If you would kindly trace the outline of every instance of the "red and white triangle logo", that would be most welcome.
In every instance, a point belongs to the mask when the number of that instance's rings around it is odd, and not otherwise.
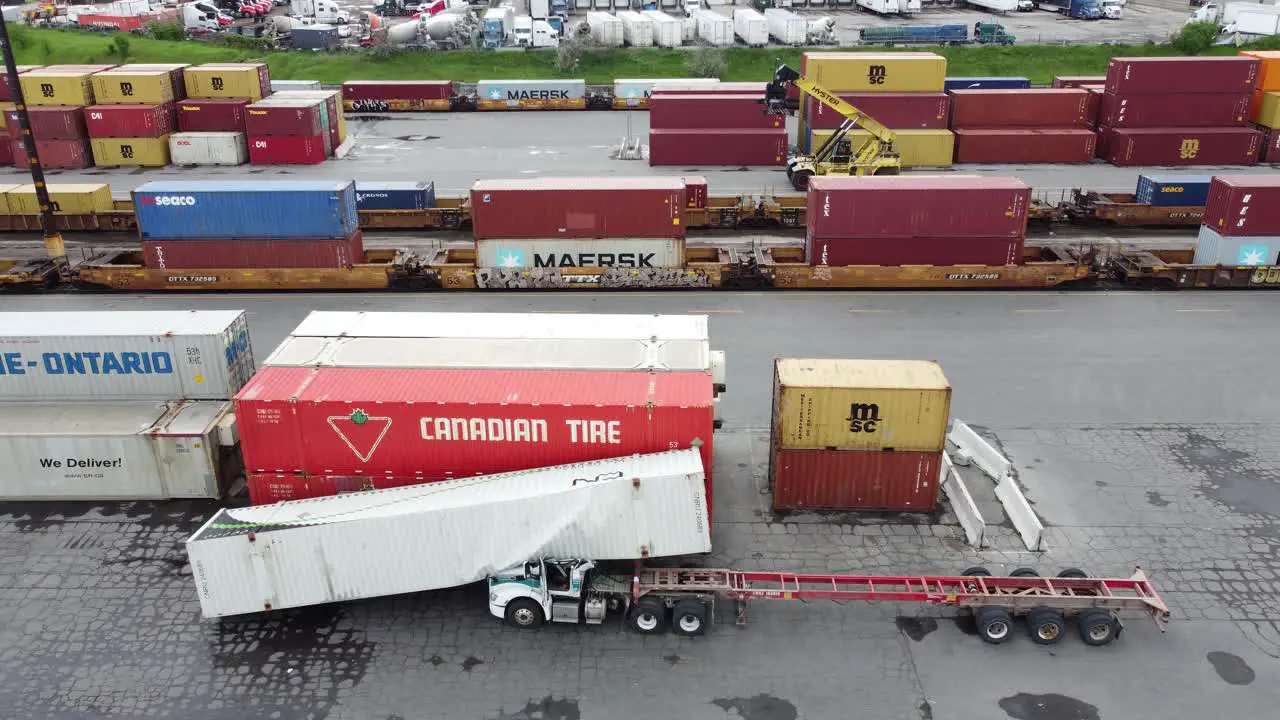
[[[328,416],[327,422],[361,462],[368,462],[371,457],[387,434],[392,424],[391,417],[370,416],[360,409],[356,409],[348,416]]]

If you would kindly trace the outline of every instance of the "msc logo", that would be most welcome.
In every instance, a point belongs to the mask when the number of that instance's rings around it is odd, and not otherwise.
[[[887,68],[883,65],[871,65],[868,69],[868,83],[872,85],[884,85],[887,78]]]
[[[1179,158],[1184,160],[1189,159],[1194,159],[1198,154],[1200,147],[1200,141],[1197,139],[1184,139],[1181,144],[1179,151]]]
[[[850,416],[846,419],[849,424],[850,433],[873,433],[877,431],[880,420],[880,410],[878,404],[872,403],[855,403],[850,405]]]
[[[168,206],[194,206],[197,200],[192,196],[183,196],[179,195],[163,196],[157,195],[155,196],[143,196],[139,198],[141,205]]]
[[[134,96],[134,89],[131,82],[120,82],[119,85],[120,92],[122,96]]]
[[[49,83],[42,83],[40,86],[41,93],[43,97],[50,98],[55,97],[55,93],[54,86]]]
[[[211,83],[211,86],[214,91],[221,91],[225,89],[224,78],[215,76],[210,79]]]
[[[121,156],[125,159],[131,159],[135,157],[134,151],[131,145],[127,144],[122,144],[120,147]],[[194,205],[194,198],[192,203]]]

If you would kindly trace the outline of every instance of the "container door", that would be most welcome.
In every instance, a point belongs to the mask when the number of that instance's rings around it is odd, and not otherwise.
[[[157,463],[162,480],[165,496],[169,498],[192,498],[215,499],[219,497],[217,447],[210,436],[160,435],[152,435]]]

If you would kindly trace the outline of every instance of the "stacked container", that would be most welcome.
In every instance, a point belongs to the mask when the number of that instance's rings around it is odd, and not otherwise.
[[[954,137],[948,129],[950,98],[944,93],[946,66],[945,58],[932,53],[867,53],[813,52],[802,55],[802,73],[864,112],[897,134],[895,146],[905,167],[946,167],[952,164]],[[811,96],[801,96],[796,144],[810,152],[815,152],[846,119]],[[871,138],[868,132],[856,130],[848,134],[853,150]]]
[[[1280,163],[1280,51],[1242,51],[1240,55],[1257,59],[1260,63],[1259,80],[1250,105],[1250,120],[1265,134],[1258,161],[1266,163]]]
[[[1258,266],[1280,266],[1280,177],[1272,175],[1254,176],[1217,176],[1213,178],[1209,189],[1203,224],[1200,228],[1194,262],[1199,265]]]
[[[944,90],[948,92],[955,90],[1027,89],[1031,87],[1031,80],[1025,77],[977,76],[971,77],[947,77],[944,84]]]
[[[1090,91],[1078,88],[1028,88],[1024,89],[968,89],[951,91],[951,128],[955,135],[955,162],[960,163],[1079,163],[1091,161],[1095,156],[1096,135],[1090,128],[1098,111]]]
[[[85,128],[84,107],[95,103],[91,78],[93,70],[77,66],[50,66],[29,70],[19,76],[33,136],[42,166],[48,169],[83,169],[93,165],[93,154]],[[20,126],[13,111],[8,111],[5,124],[12,148],[13,162],[20,167],[26,167],[29,162]]]
[[[626,267],[633,268],[677,268],[683,266],[685,229],[683,215],[686,199],[686,183],[681,177],[627,177],[575,178],[551,177],[523,180],[486,180],[475,183],[469,196],[477,267],[517,271],[537,269]]]
[[[774,364],[773,411],[769,469],[774,511],[828,509],[932,512],[937,503],[952,389],[937,363],[920,361],[808,359],[777,359]]]
[[[0,129],[8,133],[8,111],[14,109],[13,94],[8,82],[8,77],[6,73],[0,73]],[[5,141],[0,143],[0,165],[14,165],[14,149],[11,137]],[[18,65],[15,69],[19,75],[42,66],[36,66]]]
[[[703,84],[701,94],[664,91],[661,86],[655,87],[650,98],[649,165],[727,165],[736,166],[783,165],[787,159],[787,135],[784,117],[766,114],[762,105],[763,91],[741,92],[733,89],[727,84]]]
[[[170,163],[170,136],[176,131],[176,102],[182,100],[183,85],[174,85],[180,68],[126,65],[95,74],[92,79],[97,104],[86,109],[86,122],[97,166],[162,166]]]
[[[1112,58],[1099,111],[1100,136],[1098,155],[1115,165],[1250,165],[1257,162],[1262,145],[1262,132],[1248,127],[1249,109],[1258,81],[1260,62],[1256,57],[1230,57]]]
[[[301,100],[306,99],[319,100],[324,102],[327,115],[330,138],[330,142],[335,152],[347,139],[342,93],[336,90],[291,90],[278,93],[268,100],[275,99]]]
[[[839,177],[815,176],[809,181],[807,206],[824,210],[807,214],[806,255],[810,266],[974,265],[997,266],[1022,264],[1031,188],[1016,178],[962,176]]]
[[[249,105],[246,110],[246,132],[250,163],[256,165],[309,165],[323,163],[333,152],[330,117],[324,99],[283,99],[275,96]]]
[[[246,134],[246,109],[249,104],[271,95],[271,83],[266,65],[261,63],[215,63],[183,68],[184,99],[177,103],[176,127],[179,132],[170,139],[169,148],[174,164],[199,166],[206,165],[241,165],[249,159],[249,144]]]
[[[154,269],[290,268],[339,269],[364,261],[353,181],[242,181],[167,181],[147,183],[133,191],[133,203],[141,237],[145,266]]]

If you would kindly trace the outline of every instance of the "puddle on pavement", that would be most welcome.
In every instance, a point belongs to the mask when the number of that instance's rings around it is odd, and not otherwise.
[[[726,712],[736,711],[738,717],[744,720],[797,720],[798,713],[794,705],[789,702],[768,694],[760,694],[750,698],[719,698],[711,702]]]
[[[1256,674],[1248,664],[1240,657],[1230,653],[1219,651],[1208,652],[1206,658],[1222,680],[1231,685],[1249,685],[1255,680]]]
[[[1033,694],[1021,693],[1016,695],[999,700],[998,705],[1008,717],[1017,720],[1100,720],[1098,709],[1094,706],[1074,698],[1058,694]]]

